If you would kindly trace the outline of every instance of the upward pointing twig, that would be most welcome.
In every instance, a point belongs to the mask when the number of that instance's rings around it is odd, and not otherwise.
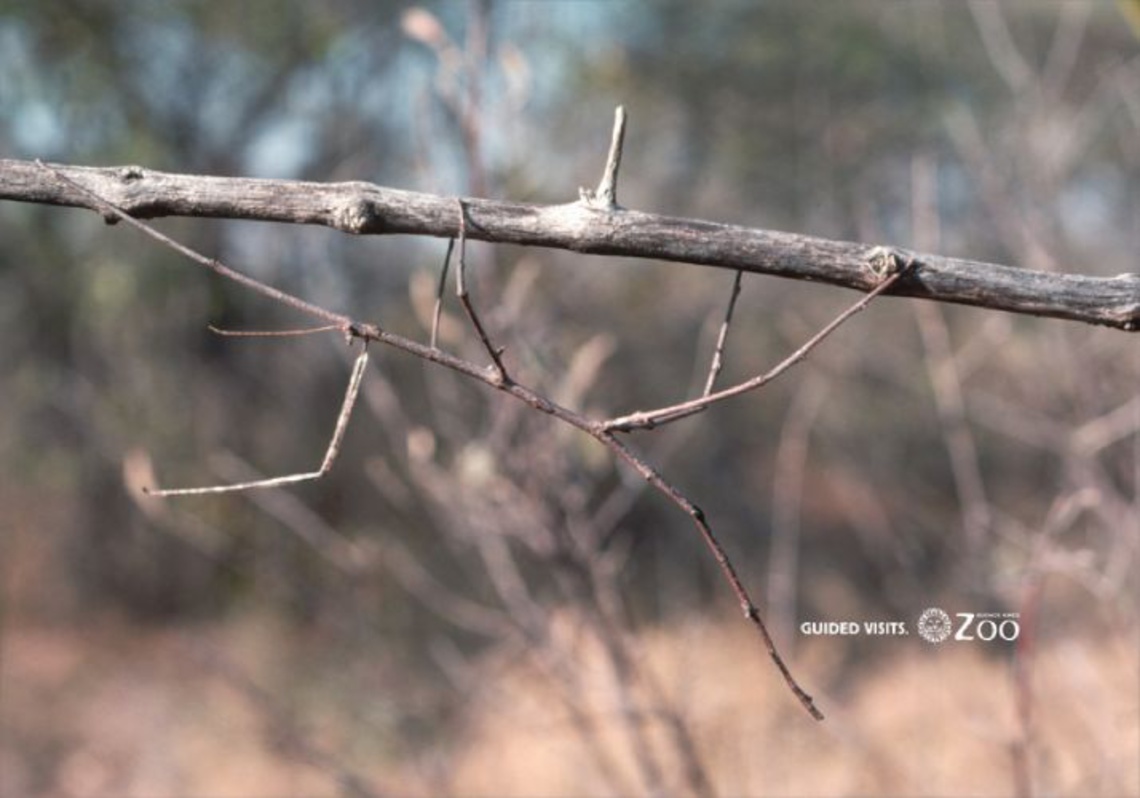
[[[623,147],[626,122],[626,114],[623,106],[618,106],[615,111],[615,117],[610,146],[602,178],[596,190],[579,189],[582,203],[599,210],[612,211],[620,208],[617,202],[617,183]]]
[[[733,317],[735,306],[741,290],[743,272],[738,270],[735,275],[725,315],[719,331],[708,375],[702,396],[707,397],[711,394],[718,376],[723,366],[723,357],[726,344],[728,331]]]

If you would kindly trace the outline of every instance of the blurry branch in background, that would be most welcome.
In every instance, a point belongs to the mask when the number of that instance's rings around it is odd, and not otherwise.
[[[405,35],[430,49],[437,58],[439,67],[436,72],[436,95],[459,129],[464,163],[468,171],[467,180],[470,190],[477,195],[485,195],[488,189],[488,179],[482,155],[482,126],[480,117],[483,104],[484,65],[489,55],[490,29],[490,4],[485,0],[468,2],[469,20],[465,45],[460,48],[436,17],[421,7],[411,7],[401,16],[401,27]]]
[[[783,423],[776,455],[772,486],[772,540],[769,560],[767,593],[769,610],[775,629],[786,639],[795,640],[794,629],[797,616],[798,577],[801,572],[800,559],[801,510],[805,492],[804,487],[808,467],[811,430],[827,395],[826,381],[814,375],[801,382]]]
[[[1117,0],[1117,4],[1125,18],[1129,26],[1138,39],[1140,39],[1140,0]]]
[[[996,138],[1022,143],[1017,147],[995,152],[976,117],[961,108],[947,121],[951,140],[981,193],[990,226],[1014,255],[1051,271],[1059,268],[1057,254],[1067,251],[1066,227],[1056,223],[1058,211],[1040,198],[1061,195],[1061,186],[1084,162],[1083,156],[1093,145],[1093,133],[1104,125],[1116,106],[1123,80],[1135,75],[1135,61],[1105,71],[1075,102],[1062,94],[1072,78],[1075,54],[1088,22],[1089,6],[1076,3],[1065,7],[1051,44],[1047,67],[1039,77],[1034,71],[1024,76],[1022,91],[1014,92],[1009,127]],[[1076,496],[1096,496],[1087,509],[1108,533],[1113,548],[1099,573],[1092,566],[1081,581],[1098,594],[1119,586],[1135,553],[1140,525],[1135,499],[1128,499],[1128,488],[1109,473],[1105,449],[1140,431],[1140,404],[1133,398],[1093,416],[1079,415],[1069,423],[1059,422],[991,394],[976,392],[968,406],[973,418],[993,431],[1033,446],[1062,464],[1063,479],[1056,502],[1064,503]],[[975,20],[996,69],[1005,74],[1000,64],[1024,61],[1009,33],[1003,9],[996,4],[972,3]],[[1088,366],[1088,353],[1058,338],[1049,349],[1053,369],[1060,373],[1076,373],[1076,365]],[[1074,385],[1073,406],[1087,410],[1098,405],[1091,400],[1106,371],[1096,379]],[[1123,0],[1117,4],[1131,24],[1136,20],[1140,3]],[[1056,546],[1055,535],[1035,536],[1031,524],[1016,535]],[[1028,191],[1020,193],[1011,173],[1032,177]],[[1038,579],[1038,562],[1050,558],[1034,555],[1027,580]],[[1032,128],[1054,131],[1048,139],[1030,135]],[[1000,530],[991,511],[987,520],[991,532]],[[1139,117],[1134,115],[1132,136],[1140,129]],[[1122,92],[1127,108],[1134,93]],[[990,346],[1002,346],[1002,340],[994,340]]]
[[[961,371],[952,345],[949,327],[942,309],[929,304],[913,303],[914,310],[923,345],[924,358],[938,413],[943,440],[949,459],[956,492],[961,509],[963,538],[967,557],[963,560],[966,571],[973,571],[976,565],[975,558],[981,550],[992,524],[992,511],[988,503],[977,447],[966,413]],[[913,239],[919,247],[938,248],[941,240],[941,224],[937,201],[937,162],[931,157],[916,156],[912,162],[911,177]]]
[[[381,542],[351,538],[339,532],[292,493],[281,491],[259,491],[251,494],[251,500],[268,515],[274,518],[343,575],[350,577],[379,575],[388,577],[437,615],[459,629],[492,639],[510,641],[514,636],[510,622],[501,614],[456,592],[430,574],[399,541],[392,539]],[[225,478],[237,481],[252,481],[261,478],[247,463],[229,452],[211,458],[211,466]]]
[[[171,174],[131,166],[103,168],[55,165],[51,168],[70,179],[64,182],[30,161],[0,159],[0,199],[79,207],[93,205],[86,189],[136,218],[183,216],[253,220],[322,225],[352,234],[408,234],[450,238],[460,235],[454,198],[387,188],[363,182],[327,183]],[[467,239],[570,250],[583,253],[683,262],[831,284],[866,292],[880,286],[880,279],[866,267],[869,257],[878,247],[797,234],[658,215],[617,207],[599,208],[590,191],[590,199],[559,205],[537,205],[478,198],[463,198]],[[1035,271],[892,248],[903,261],[922,265],[891,286],[890,294],[1084,322],[1134,332],[1140,330],[1140,273],[1127,273],[1111,278]]]
[[[1119,596],[1135,563],[1140,530],[1136,472],[1140,449],[1115,446],[1140,431],[1140,404],[1127,388],[1136,378],[1125,371],[1128,358],[1095,356],[1092,347],[1054,326],[1045,331],[1031,372],[1046,358],[1057,387],[1053,408],[996,386],[967,390],[973,355],[985,349],[996,351],[1011,343],[1009,330],[988,331],[955,351],[942,309],[916,303],[915,308],[931,385],[960,506],[964,540],[963,575],[972,583],[995,584],[1020,615],[1021,629],[1009,674],[1015,731],[1007,743],[1012,781],[1019,796],[1048,791],[1053,774],[1041,721],[1056,685],[1041,686],[1037,666],[1043,643],[1057,627],[1046,594],[1051,582],[1074,583],[1109,603]],[[1135,91],[1121,92],[1122,81],[1135,71],[1134,61],[1102,71],[1091,84],[1072,92],[1079,52],[1093,5],[1064,4],[1040,68],[1021,52],[1002,4],[971,2],[969,7],[991,63],[1010,89],[1009,111],[1000,127],[960,105],[947,119],[947,133],[986,210],[984,231],[1001,241],[1014,259],[1054,273],[1081,247],[1064,221],[1065,206],[1055,201],[1084,166],[1099,131],[1109,124],[1122,95],[1127,108]],[[987,480],[972,424],[1029,447],[1057,473],[1056,483],[1025,508],[1002,499],[999,480]],[[936,157],[922,154],[911,162],[913,240],[916,247],[938,248],[941,235]],[[1119,2],[1120,9],[1134,23],[1140,3]],[[1002,551],[1000,568],[982,552]],[[1123,399],[1109,386],[1125,385]]]

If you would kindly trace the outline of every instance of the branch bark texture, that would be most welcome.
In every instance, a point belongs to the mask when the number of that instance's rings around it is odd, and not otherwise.
[[[463,198],[467,239],[570,250],[578,252],[689,263],[825,283],[866,292],[880,284],[873,245],[641,212],[615,206],[604,210],[581,201],[558,205],[538,205],[478,198]],[[388,188],[365,182],[324,183],[163,173],[135,166],[98,168],[52,164],[56,170],[139,218],[190,216],[322,225],[352,234],[404,234],[454,238],[460,233],[455,198]],[[1140,331],[1140,273],[1127,273],[1111,278],[1041,272],[894,248],[897,257],[916,266],[890,289],[891,294],[1103,325],[1130,332]],[[0,159],[0,199],[90,208],[95,204],[78,190],[54,179],[32,161]]]

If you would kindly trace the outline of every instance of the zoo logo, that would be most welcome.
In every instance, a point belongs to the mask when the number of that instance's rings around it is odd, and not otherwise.
[[[947,613],[939,608],[933,607],[925,610],[919,618],[917,626],[919,635],[928,642],[935,644],[945,641],[950,635],[952,631],[951,619]]]
[[[951,617],[941,608],[933,607],[925,610],[918,619],[917,627],[919,636],[933,644],[943,643],[953,633],[955,641],[968,641],[979,640],[990,642],[999,638],[1003,641],[1010,642],[1017,640],[1020,635],[1019,615],[1015,613],[955,613],[961,622],[955,633]]]

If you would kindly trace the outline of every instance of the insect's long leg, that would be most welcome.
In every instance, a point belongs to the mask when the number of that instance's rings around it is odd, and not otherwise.
[[[190,488],[160,489],[143,489],[148,494],[161,497],[214,494],[241,491],[250,489],[276,487],[288,484],[317,479],[323,476],[330,470],[338,455],[351,414],[355,404],[368,358],[367,348],[364,348],[355,361],[335,428],[327,450],[320,467],[317,471],[293,474],[241,483]]]

